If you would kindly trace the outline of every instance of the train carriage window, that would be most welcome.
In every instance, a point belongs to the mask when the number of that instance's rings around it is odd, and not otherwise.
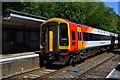
[[[111,40],[111,37],[109,35],[108,40]]]
[[[99,35],[99,40],[102,40],[102,35]]]
[[[98,38],[97,40],[101,40],[101,35],[98,35],[97,39]]]
[[[84,33],[84,41],[89,41],[89,34],[85,32]]]
[[[98,35],[96,34],[93,35],[93,40],[96,40],[94,41],[98,40]]]
[[[90,41],[88,40],[93,41],[97,41],[106,40],[110,40],[111,39],[110,36],[103,35],[90,33],[84,32],[84,40],[86,41]]]
[[[76,40],[75,31],[72,31],[72,40]]]
[[[92,33],[88,34],[90,35],[90,41],[93,41],[93,34]]]

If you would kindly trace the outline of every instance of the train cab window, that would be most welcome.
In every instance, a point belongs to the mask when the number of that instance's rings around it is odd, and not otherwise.
[[[58,29],[60,29],[59,33],[60,39],[60,45],[63,46],[67,46],[68,44],[68,28],[66,23],[60,23],[60,28]]]
[[[72,40],[76,40],[75,31],[72,31]]]

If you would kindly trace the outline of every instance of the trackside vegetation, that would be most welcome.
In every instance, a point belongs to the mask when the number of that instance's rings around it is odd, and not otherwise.
[[[4,12],[10,10],[15,10],[17,11],[26,13],[38,16],[46,17],[47,18],[51,18],[55,17],[60,18],[64,18],[76,23],[78,23],[90,26],[97,28],[98,28],[110,31],[118,33],[120,33],[120,17],[114,13],[113,8],[106,6],[105,5],[103,2],[3,2],[2,5],[2,9],[3,7],[2,11]]]

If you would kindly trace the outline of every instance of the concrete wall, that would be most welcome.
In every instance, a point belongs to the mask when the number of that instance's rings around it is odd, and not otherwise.
[[[1,76],[0,77],[0,78],[4,78],[12,76],[18,74],[29,71],[40,68],[40,64],[39,55],[37,54],[33,55],[30,56],[32,57],[26,57],[28,56],[24,57],[26,56],[21,57],[23,56],[19,57],[17,57],[4,59],[2,60],[4,61],[0,62],[0,66],[2,66],[2,73],[0,73],[0,75],[3,75]]]

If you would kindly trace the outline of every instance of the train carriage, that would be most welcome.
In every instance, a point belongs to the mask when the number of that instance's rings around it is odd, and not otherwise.
[[[68,64],[72,64],[76,62],[82,60],[80,59],[87,58],[89,56],[94,55],[95,53],[104,49],[110,49],[110,47],[116,44],[118,44],[117,38],[114,37],[119,35],[110,32],[98,29],[83,25],[74,23],[69,21],[65,19],[57,18],[53,18],[48,20],[42,24],[40,29],[41,35],[40,34],[41,39],[40,44],[40,53],[44,59],[44,62],[48,64],[61,64],[63,65],[67,63]]]

